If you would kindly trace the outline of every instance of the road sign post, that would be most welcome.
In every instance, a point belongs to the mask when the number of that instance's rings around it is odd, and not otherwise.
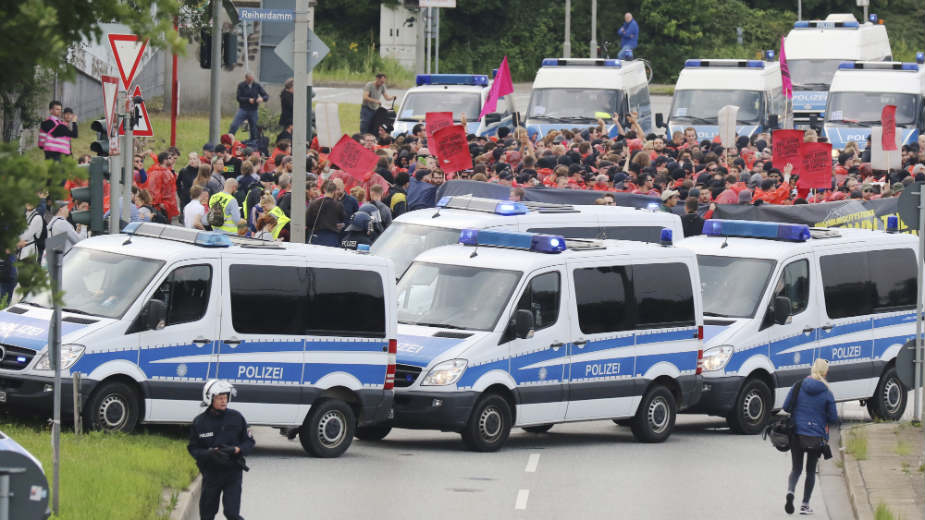
[[[54,370],[53,399],[52,441],[53,453],[53,483],[52,506],[55,515],[59,515],[60,440],[61,426],[61,316],[62,311],[60,300],[57,296],[61,288],[61,261],[67,239],[65,234],[47,238],[48,267],[52,293],[53,309],[51,322],[49,327],[48,344],[50,360]]]

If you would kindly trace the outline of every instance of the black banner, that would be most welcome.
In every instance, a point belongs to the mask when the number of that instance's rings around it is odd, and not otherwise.
[[[846,227],[868,229],[885,230],[888,216],[897,215],[898,199],[894,198],[868,200],[848,200],[825,203],[794,205],[719,205],[712,217],[719,219],[771,221],[804,224],[814,227]],[[899,224],[901,232],[910,232],[900,219]]]

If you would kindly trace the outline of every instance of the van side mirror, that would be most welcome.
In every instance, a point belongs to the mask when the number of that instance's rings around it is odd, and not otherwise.
[[[779,127],[779,116],[776,114],[771,114],[768,120],[770,129],[778,129]]]
[[[487,126],[493,124],[499,123],[502,118],[502,113],[489,113],[484,116],[485,120],[485,125]]]
[[[655,126],[661,128],[666,127],[666,126],[664,122],[664,114],[662,113],[656,113],[655,116]],[[670,138],[670,135],[666,137]]]
[[[792,304],[790,298],[783,296],[776,296],[773,303],[774,307],[773,310],[774,320],[776,324],[781,325],[787,324],[792,313]]]
[[[167,311],[166,305],[162,300],[156,299],[150,299],[142,310],[143,322],[145,326],[145,330],[160,330],[166,325]]]
[[[534,319],[531,311],[524,309],[520,309],[515,312],[514,319],[514,329],[517,338],[524,339],[532,337],[534,326]]]

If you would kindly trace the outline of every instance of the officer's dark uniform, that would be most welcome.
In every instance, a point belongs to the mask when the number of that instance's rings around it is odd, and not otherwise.
[[[228,520],[244,520],[239,514],[242,488],[242,470],[244,466],[244,456],[249,454],[255,445],[244,417],[237,411],[230,409],[219,411],[210,406],[206,411],[196,417],[191,426],[188,448],[203,476],[202,491],[199,507],[201,520],[212,520],[218,512],[219,499],[221,495],[224,515]],[[235,446],[241,450],[239,454],[233,454]]]

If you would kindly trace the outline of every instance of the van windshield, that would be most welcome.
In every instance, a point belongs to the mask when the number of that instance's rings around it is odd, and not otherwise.
[[[421,225],[397,222],[392,223],[370,248],[371,254],[392,259],[394,264],[396,276],[400,278],[411,263],[420,253],[440,246],[458,243],[461,229]]]
[[[574,121],[594,121],[599,118],[608,119],[613,113],[621,111],[624,95],[622,90],[571,88],[548,88],[544,89],[534,89],[531,98],[528,111],[528,117],[533,118],[567,122]]]
[[[468,93],[448,91],[444,92],[424,92],[408,93],[404,100],[397,118],[402,121],[424,121],[427,112],[452,112],[455,121],[460,121],[460,115],[465,114],[468,121],[472,122],[479,121],[479,116],[482,106],[480,94],[474,92]]]
[[[443,328],[488,331],[493,330],[523,273],[516,271],[480,268],[456,265],[414,262],[398,284],[398,323]]]
[[[678,122],[685,121],[695,124],[716,125],[719,110],[727,105],[738,106],[737,122],[746,123],[756,123],[760,121],[764,106],[762,92],[756,91],[730,90],[676,90],[671,111],[671,119]]]
[[[698,262],[703,299],[704,315],[713,317],[750,318],[754,316],[765,290],[776,263],[774,260],[717,256],[698,255]]]
[[[835,73],[842,60],[801,60],[794,59],[786,61],[789,68],[793,85],[795,90],[827,90],[831,84]]]
[[[886,105],[896,105],[896,126],[913,126],[915,122],[919,96],[915,94],[903,93],[849,92],[831,92],[828,97],[828,103],[825,115],[826,122],[854,124],[860,126],[880,125],[882,109]]]
[[[162,261],[97,250],[87,247],[76,246],[69,251],[63,259],[62,272],[63,309],[70,312],[119,319],[164,265]],[[26,303],[46,307],[51,305],[50,291],[46,290],[24,299]]]

